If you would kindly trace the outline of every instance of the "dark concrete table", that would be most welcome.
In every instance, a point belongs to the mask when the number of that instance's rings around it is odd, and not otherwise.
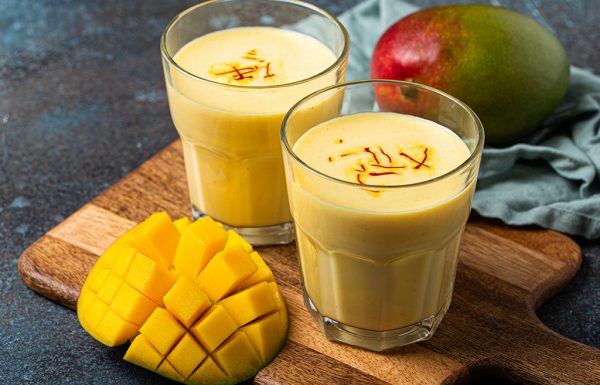
[[[160,33],[170,18],[194,2],[175,0],[110,0],[91,2],[68,0],[1,0],[0,5],[0,384],[159,384],[167,381],[120,360],[124,349],[108,349],[93,341],[79,326],[75,313],[36,295],[23,284],[17,272],[17,258],[26,247],[82,205],[114,183],[177,137],[169,116],[162,75],[158,45]],[[544,322],[558,333],[600,348],[600,246],[598,242],[576,239],[585,252],[582,269],[570,285],[540,309],[539,314]],[[491,4],[508,6],[533,17],[557,34],[566,47],[573,64],[600,72],[600,27],[600,2],[593,0],[550,1],[488,0]],[[312,1],[338,15],[360,0]],[[415,1],[420,6],[450,3],[446,0]]]

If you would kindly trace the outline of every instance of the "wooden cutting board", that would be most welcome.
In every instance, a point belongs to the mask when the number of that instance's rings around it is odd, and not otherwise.
[[[516,229],[479,218],[471,218],[466,229],[460,256],[452,305],[434,337],[428,341],[381,354],[371,352],[328,341],[320,332],[303,305],[296,251],[294,245],[259,248],[259,252],[271,267],[287,303],[290,316],[290,330],[287,344],[272,364],[261,371],[253,380],[260,384],[347,384],[351,383],[438,384],[461,383],[476,380],[486,383],[498,378],[524,383],[556,384],[563,383],[600,384],[600,350],[567,339],[546,328],[535,315],[535,308],[558,291],[574,276],[581,263],[581,252],[577,245],[567,237],[556,232],[536,229]],[[189,203],[180,143],[176,141],[39,239],[19,257],[19,271],[27,285],[40,294],[73,309],[85,278],[98,256],[120,234],[155,211],[166,210],[173,218],[189,215]]]

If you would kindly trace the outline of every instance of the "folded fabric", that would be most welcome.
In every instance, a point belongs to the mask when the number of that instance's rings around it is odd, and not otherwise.
[[[497,218],[508,224],[519,225],[533,224],[588,238],[600,238],[600,78],[587,71],[572,67],[568,94],[562,103],[535,133],[521,142],[505,148],[485,147],[478,182],[473,202],[473,209],[483,216]],[[347,80],[365,79],[369,77],[369,64],[373,49],[380,35],[394,22],[419,8],[399,0],[366,0],[342,15],[340,19],[350,34],[351,46]]]

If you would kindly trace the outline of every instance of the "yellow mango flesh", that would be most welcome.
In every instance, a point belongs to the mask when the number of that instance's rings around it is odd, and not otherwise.
[[[109,346],[116,346],[132,341],[123,359],[173,380],[189,384],[233,384],[252,377],[272,360],[285,343],[288,326],[287,310],[271,271],[253,247],[236,233],[207,217],[191,222],[184,218],[172,222],[166,213],[162,212],[153,215],[127,232],[113,243],[98,260],[85,282],[78,301],[78,317],[83,328],[96,339]]]

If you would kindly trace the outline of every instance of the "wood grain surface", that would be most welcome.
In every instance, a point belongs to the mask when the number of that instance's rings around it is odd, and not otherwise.
[[[259,252],[271,267],[287,303],[290,316],[290,330],[287,345],[275,361],[256,376],[254,382],[261,384],[379,384],[450,384],[501,377],[514,382],[548,384],[564,383],[583,384],[600,383],[600,350],[567,339],[546,328],[535,315],[535,308],[559,290],[573,277],[581,263],[580,249],[571,239],[556,232],[531,228],[509,228],[493,221],[472,217],[467,226],[460,255],[452,305],[434,337],[428,341],[383,353],[375,353],[328,341],[320,332],[303,305],[296,251],[293,245],[258,248]],[[180,143],[176,141],[115,185],[93,200],[33,244],[19,257],[19,270],[26,284],[38,293],[74,309],[80,288],[98,256],[120,234],[155,211],[166,210],[173,218],[189,215],[189,204]]]

